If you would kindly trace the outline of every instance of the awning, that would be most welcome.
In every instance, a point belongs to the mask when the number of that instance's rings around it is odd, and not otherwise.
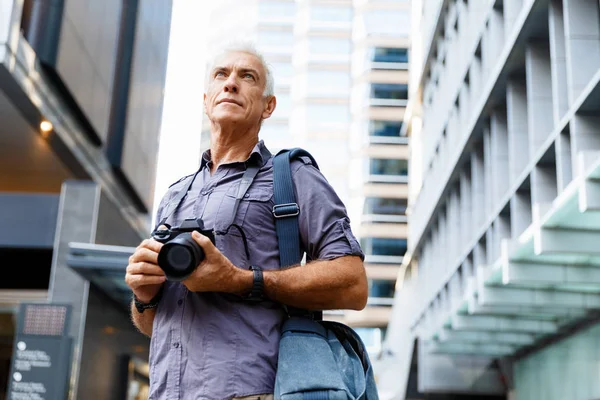
[[[109,296],[126,307],[131,303],[132,293],[131,289],[127,286],[124,280],[129,257],[135,252],[135,247],[113,246],[92,244],[86,243],[69,243],[69,252],[67,258],[67,262],[68,266],[89,281],[97,286]]]
[[[477,266],[475,276],[471,278],[460,302],[441,296],[435,307],[431,307],[412,325],[426,343],[426,348],[433,353],[454,354],[473,354],[494,357],[509,356],[550,336],[589,317],[591,313],[600,309],[600,155],[596,152],[580,154],[580,162],[586,172],[575,178],[558,198],[544,210],[542,205],[537,206],[539,216],[517,240],[502,241],[501,256],[493,265]]]

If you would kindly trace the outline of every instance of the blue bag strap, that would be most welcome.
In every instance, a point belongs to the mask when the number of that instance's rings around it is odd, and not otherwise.
[[[300,263],[302,259],[302,253],[300,243],[298,217],[300,209],[296,201],[291,172],[291,159],[296,157],[305,156],[310,158],[314,166],[318,168],[317,163],[307,151],[298,148],[280,150],[273,159],[273,169],[274,201],[273,214],[275,218],[276,230],[279,244],[280,260],[280,265],[282,268]]]
[[[304,156],[309,158],[314,167],[319,168],[315,160],[307,151],[300,148],[293,148],[279,151],[274,157],[273,162],[273,175],[274,197],[273,215],[274,215],[280,255],[280,265],[282,268],[298,264],[302,261],[302,253],[299,229],[298,217],[300,209],[297,203],[294,188],[291,171],[291,159]],[[291,307],[286,307],[287,311],[290,316],[305,316],[320,320],[322,317],[322,312],[312,312]]]

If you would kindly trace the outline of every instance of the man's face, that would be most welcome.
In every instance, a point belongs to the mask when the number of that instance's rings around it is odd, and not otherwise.
[[[205,110],[210,120],[221,123],[226,122],[238,122],[254,124],[259,124],[261,120],[269,117],[275,108],[275,97],[265,98],[263,94],[266,82],[266,72],[258,58],[251,54],[243,52],[230,52],[219,58],[210,73],[208,88],[204,96],[204,102]]]

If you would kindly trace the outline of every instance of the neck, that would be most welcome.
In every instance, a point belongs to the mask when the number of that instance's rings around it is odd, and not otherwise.
[[[247,160],[258,141],[258,132],[259,128],[252,127],[247,129],[242,130],[233,128],[227,129],[223,126],[219,126],[213,123],[211,127],[211,147],[210,145],[212,165],[211,173],[215,171],[219,165],[235,162],[241,162]]]

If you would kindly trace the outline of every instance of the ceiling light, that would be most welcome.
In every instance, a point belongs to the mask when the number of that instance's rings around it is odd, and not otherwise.
[[[45,120],[40,123],[40,128],[42,132],[46,133],[50,132],[53,128],[53,126],[51,122]]]

